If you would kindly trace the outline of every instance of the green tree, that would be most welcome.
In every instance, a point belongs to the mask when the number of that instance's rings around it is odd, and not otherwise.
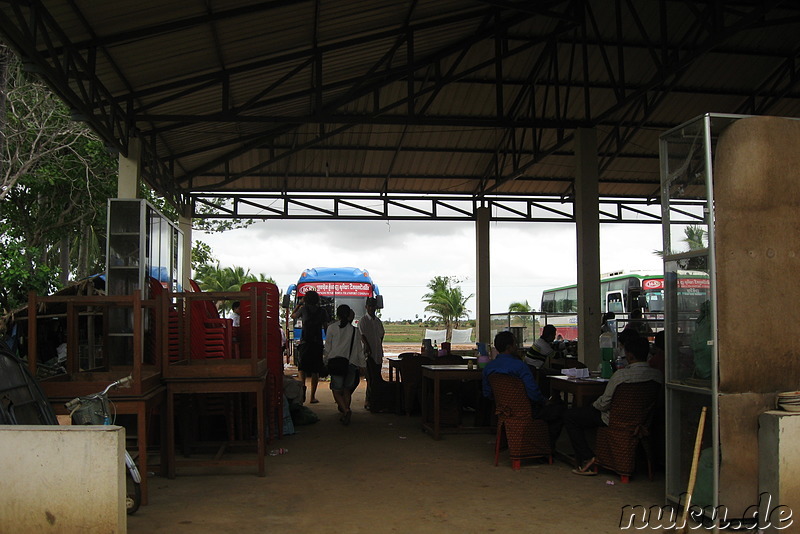
[[[23,305],[27,298],[27,291],[48,292],[66,283],[69,277],[80,278],[103,270],[106,199],[116,190],[115,160],[84,124],[72,121],[68,110],[44,85],[23,72],[20,61],[4,46],[0,45],[0,157],[0,265],[5,267],[0,274],[0,305],[7,310]]]
[[[684,228],[684,237],[681,241],[686,244],[689,250],[696,250],[706,248],[708,247],[708,235],[706,230],[700,226],[694,225],[689,225]],[[660,250],[654,250],[653,253],[660,257],[664,257],[664,251]],[[674,251],[670,251],[669,255],[678,254]]]
[[[691,225],[684,228],[684,232],[685,236],[683,242],[687,244],[690,250],[695,250],[705,248],[707,247],[707,234],[706,230],[699,226]]]
[[[207,264],[201,265],[196,269],[195,280],[203,291],[214,292],[235,292],[240,291],[242,285],[251,282],[264,282],[275,283],[274,279],[262,273],[255,275],[251,273],[249,269],[245,270],[244,268],[239,266],[227,267],[222,267],[217,263],[213,265]],[[230,309],[230,302],[224,301],[217,304],[220,309],[226,311]]]
[[[7,46],[0,44],[0,269],[0,309],[12,309],[24,304],[29,290],[45,294],[65,285],[69,279],[79,279],[105,270],[106,199],[116,196],[118,162],[101,141],[85,124],[72,120],[69,110],[38,78],[24,72],[20,61]],[[249,225],[252,220],[197,220],[192,224],[206,231],[217,232]],[[178,219],[177,211],[143,184],[140,194],[151,202],[173,221]],[[197,245],[193,253],[193,265],[212,262],[209,248]],[[212,214],[229,201],[224,199],[199,206],[200,213]]]
[[[466,307],[466,303],[473,295],[464,295],[461,287],[457,285],[461,282],[455,277],[436,276],[427,285],[429,292],[423,295],[423,299],[427,304],[424,310],[431,313],[430,318],[441,321],[444,325],[447,332],[445,338],[450,339],[453,328],[458,328],[460,320],[466,317],[470,312]]]
[[[200,241],[194,241],[191,252],[191,267],[193,271],[197,270],[200,266],[217,263],[213,255],[211,247],[207,243]]]
[[[509,304],[508,311],[510,312],[530,314],[533,310],[527,300],[523,302],[513,302]],[[525,328],[531,320],[531,315],[521,315],[517,317],[520,321]]]

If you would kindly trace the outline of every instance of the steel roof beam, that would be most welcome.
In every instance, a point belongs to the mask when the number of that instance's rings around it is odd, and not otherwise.
[[[285,193],[281,194],[225,195],[203,194],[191,195],[195,205],[193,217],[205,219],[321,219],[333,217],[344,220],[424,220],[475,221],[475,209],[480,205],[477,197],[466,195],[462,196],[444,195],[440,198],[433,198],[428,195],[322,195]],[[498,197],[483,198],[483,204],[490,207],[492,221],[558,222],[575,223],[573,200],[554,197]],[[625,199],[600,198],[601,223],[628,223],[661,224],[660,203]],[[676,206],[671,215],[671,222],[681,224],[697,224],[703,221],[704,201],[687,201]],[[225,203],[220,214],[211,215],[206,211],[199,209],[197,205],[218,206],[220,200]]]
[[[679,41],[687,43],[698,43],[693,47],[686,46],[689,51],[682,49],[670,49],[663,38],[662,54],[657,66],[661,66],[651,80],[636,92],[627,94],[625,99],[596,114],[587,109],[586,117],[593,116],[588,125],[595,125],[600,120],[608,120],[618,115],[630,120],[625,111],[631,104],[647,97],[647,91],[658,91],[672,80],[679,78],[689,65],[726,38],[755,24],[763,17],[765,6],[757,5],[751,9],[733,14],[727,13],[732,21],[726,25],[722,25],[722,17],[715,4],[710,4],[706,11],[698,11],[695,5],[689,7],[697,13],[695,19]],[[497,180],[487,188],[487,192],[493,192],[509,181],[514,180],[532,166],[540,162],[544,156],[572,141],[572,134],[556,141],[538,157],[534,158]],[[661,13],[661,25],[665,28],[669,17]],[[718,22],[715,26],[708,23],[709,17]],[[584,56],[583,63],[588,64],[588,57]],[[634,9],[633,4],[629,3],[630,8]]]

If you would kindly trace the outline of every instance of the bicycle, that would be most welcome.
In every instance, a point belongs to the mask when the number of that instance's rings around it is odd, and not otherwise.
[[[108,392],[112,389],[129,387],[133,379],[130,375],[110,384],[101,392],[73,399],[65,404],[74,425],[114,425],[115,415],[113,418],[109,405],[113,405],[108,398]],[[135,463],[126,449],[125,453],[126,475],[126,511],[128,515],[134,514],[138,509],[141,503],[141,476]]]

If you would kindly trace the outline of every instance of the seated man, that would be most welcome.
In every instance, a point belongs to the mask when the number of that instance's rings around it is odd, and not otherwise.
[[[546,366],[547,360],[556,356],[553,344],[556,337],[557,330],[555,326],[548,324],[543,327],[541,335],[525,353],[524,362],[528,365],[538,384],[542,393],[545,397],[550,398],[549,380],[547,376],[560,374],[560,369]]]
[[[660,371],[649,366],[647,362],[649,350],[649,344],[646,338],[640,337],[634,337],[626,342],[625,350],[628,365],[616,371],[609,381],[602,396],[595,401],[591,406],[587,406],[569,409],[564,412],[564,422],[579,468],[573,469],[573,473],[581,475],[594,475],[592,468],[595,462],[594,454],[588,443],[585,433],[586,429],[599,427],[608,425],[612,398],[617,385],[624,383],[631,383],[644,382],[652,380],[663,385],[663,376]]]
[[[548,425],[551,445],[554,445],[561,431],[564,405],[559,403],[552,403],[546,400],[542,394],[527,364],[516,356],[517,350],[515,339],[512,333],[504,330],[496,335],[494,341],[494,346],[499,353],[496,358],[488,363],[484,369],[482,384],[484,397],[493,398],[491,387],[488,377],[495,373],[504,374],[520,378],[523,382],[527,396],[531,403],[533,418],[544,420]]]
[[[525,363],[537,369],[543,367],[548,357],[550,357],[555,353],[552,344],[556,337],[556,329],[554,325],[547,324],[543,327],[541,335],[527,351],[524,359]]]

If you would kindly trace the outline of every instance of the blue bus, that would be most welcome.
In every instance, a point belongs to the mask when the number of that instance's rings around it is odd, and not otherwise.
[[[297,283],[289,286],[284,294],[283,307],[289,309],[294,307],[307,291],[314,290],[320,295],[321,304],[326,310],[331,320],[335,319],[336,309],[339,305],[346,304],[355,312],[356,321],[366,313],[366,298],[371,297],[376,297],[378,301],[378,308],[383,308],[383,302],[378,288],[366,270],[352,267],[340,267],[336,268],[322,267],[304,269]],[[293,340],[299,340],[302,333],[302,324],[298,319],[293,326]]]

